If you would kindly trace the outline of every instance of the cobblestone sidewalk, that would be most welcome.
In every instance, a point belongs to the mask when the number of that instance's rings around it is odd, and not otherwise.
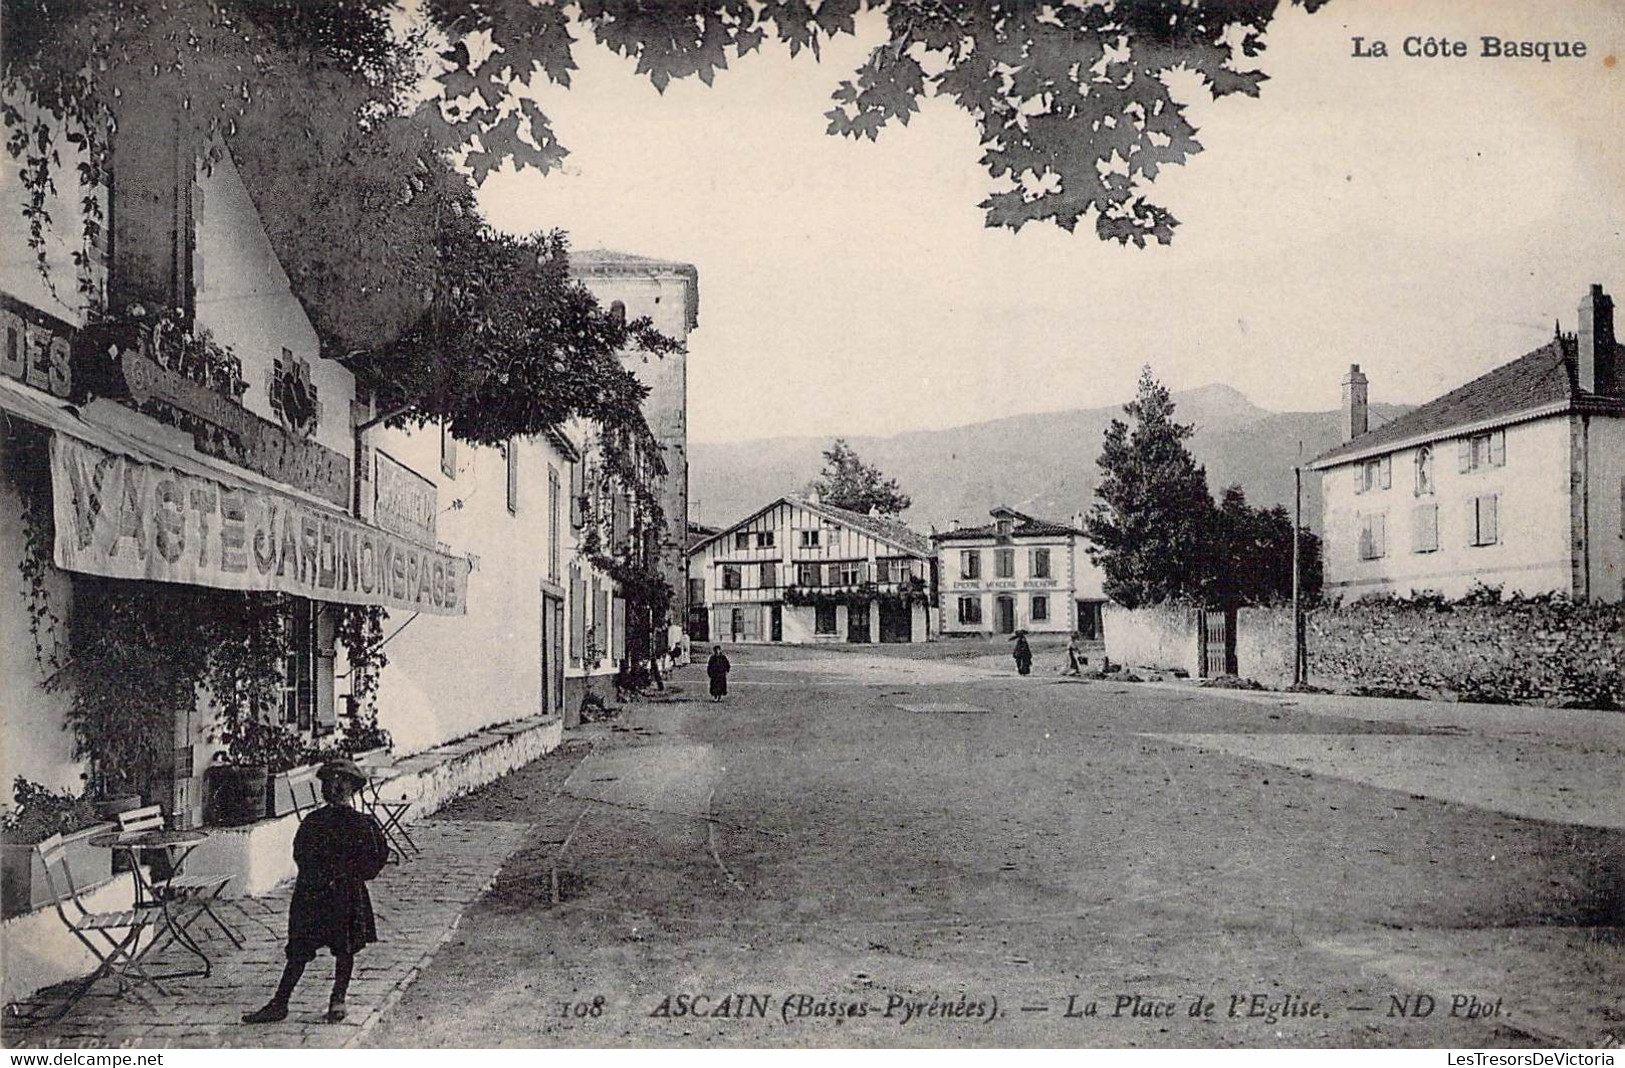
[[[359,954],[348,998],[349,1020],[332,1026],[323,1022],[332,976],[331,957],[323,952],[309,968],[295,994],[288,1019],[278,1025],[242,1025],[239,1015],[266,1002],[282,971],[290,882],[267,897],[242,900],[222,912],[247,940],[240,951],[216,931],[212,939],[199,939],[213,962],[212,976],[166,981],[169,997],[152,994],[156,1013],[132,1001],[106,996],[113,984],[103,981],[61,1021],[29,1029],[5,1028],[6,1047],[343,1047],[355,1044],[392,1007],[459,923],[463,910],[491,886],[501,865],[521,845],[529,825],[521,823],[428,820],[411,825],[422,855],[403,865],[392,864],[370,886],[381,940]],[[183,966],[194,959],[171,947],[154,970],[162,972],[165,959]],[[192,929],[206,935],[207,920]]]

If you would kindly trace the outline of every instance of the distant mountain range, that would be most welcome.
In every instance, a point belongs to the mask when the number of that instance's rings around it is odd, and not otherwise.
[[[965,426],[882,437],[847,436],[847,440],[864,460],[897,479],[914,504],[902,518],[917,530],[944,529],[956,518],[968,525],[984,522],[989,509],[1000,504],[1041,517],[1064,521],[1090,507],[1099,471],[1095,462],[1108,421],[1121,415],[1121,405],[1017,416]],[[1216,497],[1225,486],[1241,484],[1251,504],[1292,506],[1293,472],[1301,440],[1304,463],[1341,440],[1339,411],[1278,413],[1257,406],[1230,386],[1213,385],[1174,394],[1177,420],[1197,426],[1189,447],[1199,463],[1206,465],[1209,485]],[[784,494],[801,492],[822,468],[821,453],[837,437],[783,437],[730,443],[691,443],[690,495],[692,519],[719,527],[729,525]],[[1303,501],[1305,522],[1316,530],[1320,525],[1319,477],[1305,472]],[[1373,404],[1373,425],[1408,410],[1401,406]]]

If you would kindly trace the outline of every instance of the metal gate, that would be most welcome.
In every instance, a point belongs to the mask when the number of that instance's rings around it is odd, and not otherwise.
[[[1206,678],[1237,674],[1236,665],[1234,632],[1235,616],[1234,610],[1215,609],[1199,612],[1199,623],[1202,642],[1201,675]]]

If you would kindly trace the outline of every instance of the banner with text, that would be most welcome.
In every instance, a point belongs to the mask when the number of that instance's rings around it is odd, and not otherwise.
[[[63,569],[109,577],[174,582],[245,591],[275,591],[324,601],[369,605],[442,615],[464,615],[468,561],[418,545],[410,540],[269,490],[238,486],[119,455],[59,433],[51,441],[56,566]]]

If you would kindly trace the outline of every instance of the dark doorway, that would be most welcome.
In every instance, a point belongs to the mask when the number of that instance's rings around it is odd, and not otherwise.
[[[770,630],[770,637],[772,642],[783,642],[783,606],[775,603],[771,607]]]
[[[1013,634],[1016,628],[1015,600],[1010,596],[998,596],[996,600],[996,620],[998,633],[1005,634]]]
[[[872,639],[870,629],[870,609],[868,604],[855,605],[848,607],[848,629],[847,642],[852,643],[870,643]]]
[[[880,606],[879,617],[880,641],[884,643],[908,643],[912,641],[912,606],[908,604],[882,601]]]

